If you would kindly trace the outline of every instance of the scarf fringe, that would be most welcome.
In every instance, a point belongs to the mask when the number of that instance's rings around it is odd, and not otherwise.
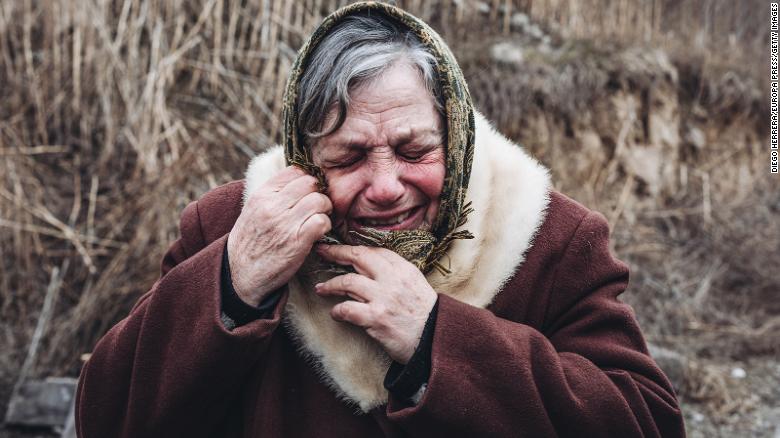
[[[444,267],[439,260],[443,257],[453,241],[457,239],[472,239],[475,237],[469,230],[463,230],[459,231],[453,231],[446,235],[441,241],[436,244],[423,267],[422,271],[427,274],[431,269],[435,269],[443,275],[447,275],[451,273],[450,267]],[[464,205],[461,213],[458,219],[456,228],[462,226],[466,223],[468,215],[474,211],[471,201]]]

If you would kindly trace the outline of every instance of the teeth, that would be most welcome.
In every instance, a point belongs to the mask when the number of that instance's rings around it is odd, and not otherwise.
[[[390,226],[398,224],[402,222],[408,218],[411,214],[411,210],[408,211],[397,216],[389,219],[380,221],[378,220],[364,219],[363,221],[366,225],[373,226]]]

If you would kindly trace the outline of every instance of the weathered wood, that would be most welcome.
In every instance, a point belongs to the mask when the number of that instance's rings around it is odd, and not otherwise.
[[[72,409],[77,382],[76,378],[48,378],[44,380],[30,380],[22,383],[10,401],[5,420],[7,425],[63,427],[72,413]]]
[[[78,438],[77,435],[75,425],[75,396],[70,406],[69,413],[63,430],[59,438]]]

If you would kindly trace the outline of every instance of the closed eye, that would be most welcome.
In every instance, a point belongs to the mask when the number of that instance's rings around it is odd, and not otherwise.
[[[341,169],[348,168],[354,165],[360,161],[362,157],[358,156],[349,157],[342,160],[327,162],[327,168],[334,168]]]
[[[426,153],[402,153],[404,154],[399,154],[405,161],[412,162],[418,162],[424,157]]]
[[[429,146],[427,145],[423,146],[417,145],[419,146],[413,146],[400,148],[397,152],[399,156],[403,159],[408,162],[419,162],[428,154],[433,150],[436,149],[436,145]]]

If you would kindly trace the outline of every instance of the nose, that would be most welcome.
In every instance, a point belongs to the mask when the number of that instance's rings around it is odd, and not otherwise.
[[[397,173],[398,171],[391,166],[381,166],[381,168],[376,168],[370,176],[371,179],[365,193],[366,199],[378,206],[391,206],[398,202],[404,194],[405,188]]]

